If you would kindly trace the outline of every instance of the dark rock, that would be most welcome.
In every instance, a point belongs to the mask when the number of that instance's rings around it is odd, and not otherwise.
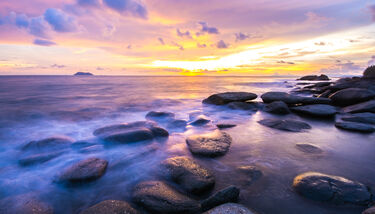
[[[235,110],[243,110],[248,111],[246,110],[256,111],[258,110],[258,106],[257,103],[249,102],[232,102],[227,105],[228,107],[229,108]]]
[[[375,77],[375,65],[370,65],[372,66],[367,67],[364,72],[363,74],[363,78],[366,79],[374,79]]]
[[[160,181],[149,181],[147,182],[143,182],[137,185],[136,186],[133,192],[133,200],[138,204],[144,207],[149,210],[153,213],[171,214],[186,213],[198,213],[200,209],[200,206],[198,202],[176,191],[164,183]]]
[[[245,166],[241,166],[237,167],[237,170],[242,173],[246,175],[247,176],[247,180],[246,178],[247,183],[251,183],[259,179],[263,176],[263,172],[262,171],[258,166],[254,165],[243,165]]]
[[[257,122],[265,126],[281,130],[295,132],[299,132],[304,130],[305,129],[311,129],[311,126],[308,124],[300,121],[292,120],[271,119],[265,119]]]
[[[366,89],[360,88],[349,88],[341,90],[340,90],[329,96],[331,97],[328,97],[332,100],[333,104],[341,106],[346,106],[356,104],[362,102],[367,101],[375,97],[375,92]]]
[[[203,103],[208,104],[220,105],[224,105],[231,102],[243,102],[255,99],[257,98],[257,95],[252,93],[244,92],[226,92],[224,93],[214,94],[203,100]]]
[[[44,151],[59,150],[69,148],[73,141],[71,138],[65,137],[50,137],[52,138],[47,138],[42,140],[36,141],[32,141],[22,147],[22,150],[31,150]]]
[[[309,105],[293,107],[291,109],[296,112],[312,116],[319,117],[333,117],[337,112],[336,108],[332,106],[323,104],[317,104],[313,105]]]
[[[357,114],[348,115],[341,118],[344,121],[356,122],[360,123],[375,124],[375,113],[355,113]]]
[[[105,160],[97,158],[88,158],[72,165],[65,170],[61,174],[59,178],[60,183],[61,182],[72,182],[70,183],[79,182],[86,182],[90,181],[95,180],[103,176],[107,168],[108,162]]]
[[[316,154],[318,154],[323,153],[323,150],[317,146],[312,144],[306,143],[297,143],[296,146],[297,149],[305,153]]]
[[[207,117],[203,115],[200,115],[196,117],[195,120],[196,121],[191,122],[190,125],[195,126],[202,126],[208,124],[210,121],[211,123],[211,120],[207,118]]]
[[[255,212],[251,211],[247,208],[242,205],[233,203],[228,203],[221,205],[212,209],[208,211],[203,213],[204,214],[256,214]]]
[[[326,90],[317,96],[319,98],[328,98],[332,93],[332,91],[328,89],[329,90]]]
[[[217,131],[212,132],[207,134],[190,136],[186,139],[186,141],[190,151],[194,154],[199,155],[212,157],[221,156],[225,154],[226,154],[229,149],[232,139],[227,133],[218,131]]]
[[[371,207],[362,212],[362,214],[375,214],[375,207]]]
[[[345,204],[345,203],[361,205],[367,205],[371,200],[372,195],[369,190],[366,186],[358,182],[352,181],[342,177],[329,175],[324,174],[316,172],[309,172],[298,175],[296,178],[295,176],[293,183],[293,187],[297,193],[307,198],[318,201],[323,201],[332,202],[338,204]]]
[[[163,112],[155,111],[151,111],[147,113],[145,117],[148,121],[149,120],[160,122],[171,120],[173,120],[175,116],[175,114],[171,112]]]
[[[169,175],[175,182],[179,184],[185,189],[190,192],[197,194],[205,191],[213,187],[215,183],[214,175],[208,170],[203,167],[190,158],[181,156],[177,157],[169,158],[163,162],[163,166],[167,169]]]
[[[305,97],[301,96],[293,95],[283,92],[268,92],[264,94],[261,97],[264,103],[270,103],[276,101],[282,101],[287,104],[289,105],[294,104],[329,104],[331,99],[325,98]]]
[[[93,74],[89,72],[78,72],[73,75],[75,76],[93,76]]]
[[[320,76],[316,75],[310,75],[304,76],[296,80],[316,81],[323,81],[330,80],[327,75],[321,74]]]
[[[61,155],[63,153],[61,152],[48,152],[50,153],[34,154],[23,157],[19,159],[19,164],[22,166],[28,166],[43,163],[53,159]]]
[[[140,214],[140,212],[139,212],[133,208],[130,204],[124,201],[114,200],[106,200],[84,210],[85,211],[80,212],[80,214]]]
[[[217,192],[208,198],[203,201],[202,200],[201,206],[203,211],[206,211],[210,209],[225,203],[233,202],[237,202],[239,197],[240,191],[240,189],[235,186],[230,186]]]
[[[346,107],[341,110],[346,113],[356,113],[367,112],[371,112],[375,113],[375,100],[371,100],[366,102],[365,102],[349,106]]]
[[[220,124],[215,125],[220,129],[223,129],[232,128],[238,125],[233,124],[230,124],[222,123]]]
[[[108,126],[95,130],[93,134],[97,136],[105,141],[119,143],[129,143],[148,140],[151,140],[156,137],[166,137],[170,134],[164,129],[159,127],[153,122],[142,121],[138,121],[140,122],[127,123],[115,125]]]
[[[15,196],[11,196],[3,199],[0,202],[0,213],[3,214],[53,214],[54,212],[52,206],[40,200],[38,196],[36,194],[30,193],[28,194],[24,194]]]
[[[282,101],[275,101],[270,103],[265,106],[264,111],[269,112],[267,113],[280,114],[289,114],[290,112],[289,108],[288,108],[287,104]]]
[[[346,130],[351,131],[359,132],[370,133],[375,131],[375,128],[372,126],[367,124],[352,122],[336,122],[335,125],[338,128]]]

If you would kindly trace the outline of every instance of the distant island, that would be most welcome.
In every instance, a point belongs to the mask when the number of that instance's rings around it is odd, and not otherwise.
[[[89,72],[78,72],[73,75],[75,76],[93,76],[93,74]]]

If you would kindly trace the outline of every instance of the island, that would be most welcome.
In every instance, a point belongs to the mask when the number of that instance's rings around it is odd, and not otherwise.
[[[73,75],[75,76],[93,76],[93,74],[89,72],[78,72]]]

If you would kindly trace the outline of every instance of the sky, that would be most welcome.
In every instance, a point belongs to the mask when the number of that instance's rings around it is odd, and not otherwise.
[[[295,75],[324,73],[328,75],[358,75],[369,65],[375,64],[375,1],[361,0],[316,0],[312,1],[298,0],[176,0],[0,0],[0,75],[69,75],[78,72],[90,72],[96,75],[259,75]]]

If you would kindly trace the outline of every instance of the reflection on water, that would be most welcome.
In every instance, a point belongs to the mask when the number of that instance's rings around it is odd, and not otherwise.
[[[233,137],[233,143],[229,151],[225,156],[213,159],[203,158],[196,158],[198,162],[214,171],[216,179],[216,190],[231,184],[241,187],[241,203],[261,213],[360,213],[364,207],[338,206],[315,202],[301,198],[292,191],[290,186],[295,175],[307,171],[315,171],[343,176],[363,183],[374,188],[374,171],[375,156],[374,135],[355,134],[338,130],[333,125],[333,121],[324,121],[302,118],[296,115],[282,116],[306,121],[313,127],[310,131],[299,133],[292,133],[275,130],[259,125],[257,121],[272,116],[263,112],[246,112],[220,107],[212,107],[202,106],[201,100],[213,93],[228,91],[249,91],[259,95],[268,91],[289,91],[293,81],[280,78],[222,77],[74,77],[64,76],[58,77],[0,77],[0,198],[23,193],[36,192],[53,205],[57,213],[76,213],[86,207],[106,199],[121,199],[130,201],[131,189],[138,181],[159,178],[159,163],[167,157],[175,155],[190,155],[185,142],[186,136],[215,129],[216,122],[236,123],[236,127],[225,130]],[[203,127],[188,126],[186,130],[169,130],[171,134],[167,142],[139,143],[115,146],[105,146],[91,134],[97,128],[112,124],[143,120],[147,111],[156,110],[175,112],[177,119],[189,120],[189,114],[204,114],[213,121]],[[42,164],[23,168],[17,163],[21,154],[20,147],[30,141],[57,135],[69,136],[77,141],[88,141],[89,147],[72,147],[56,158]],[[100,157],[109,161],[109,166],[105,175],[97,181],[80,187],[70,188],[53,182],[61,171],[71,164],[88,157]],[[260,179],[250,183],[244,182],[245,176],[238,171],[237,166],[255,164],[262,169],[264,176]],[[312,143],[325,150],[322,155],[305,154],[294,147],[296,143]]]

